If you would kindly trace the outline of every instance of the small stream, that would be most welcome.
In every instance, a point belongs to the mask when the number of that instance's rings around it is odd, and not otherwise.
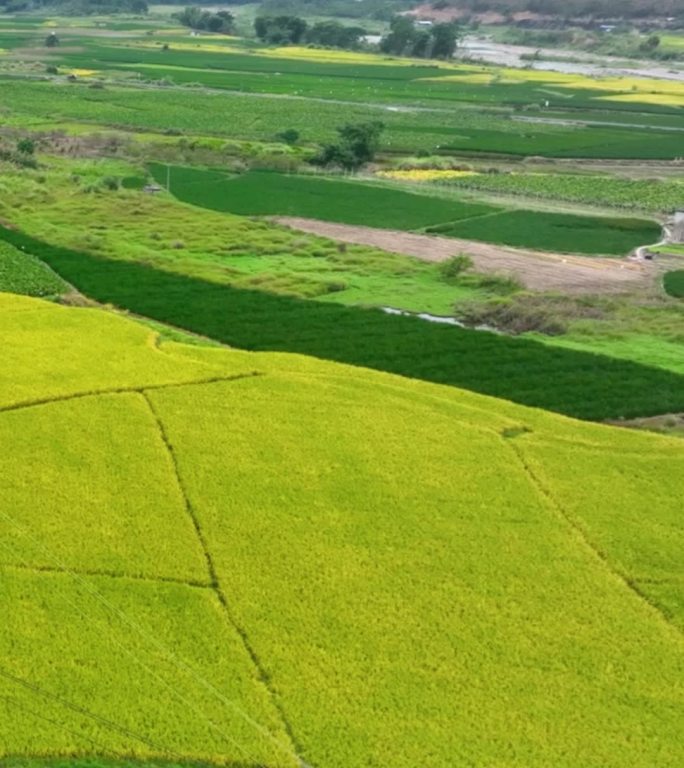
[[[503,335],[496,328],[486,325],[470,326],[452,317],[435,315],[428,313],[414,313],[404,310],[391,307],[379,307],[382,311],[388,314],[412,317],[434,323],[455,326],[471,330],[484,331]]]

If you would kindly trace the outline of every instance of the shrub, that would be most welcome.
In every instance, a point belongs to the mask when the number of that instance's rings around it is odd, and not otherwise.
[[[460,254],[451,257],[440,264],[440,271],[442,276],[445,281],[450,282],[457,280],[460,275],[473,267],[473,261],[467,254]]]

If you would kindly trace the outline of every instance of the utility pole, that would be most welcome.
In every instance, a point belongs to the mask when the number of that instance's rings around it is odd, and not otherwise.
[[[171,193],[170,192],[170,180],[171,174],[170,170],[170,166],[167,162],[167,175],[166,186],[167,192]]]

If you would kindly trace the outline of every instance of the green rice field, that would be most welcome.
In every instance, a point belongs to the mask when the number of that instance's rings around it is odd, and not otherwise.
[[[637,246],[655,242],[660,234],[660,227],[654,222],[646,220],[581,216],[522,210],[508,211],[504,209],[362,183],[317,177],[255,172],[234,176],[215,171],[177,167],[171,168],[153,163],[150,170],[158,182],[165,184],[170,177],[170,190],[179,200],[212,209],[244,215],[285,215],[401,230],[422,230],[443,235],[544,250],[590,254],[624,255]]]

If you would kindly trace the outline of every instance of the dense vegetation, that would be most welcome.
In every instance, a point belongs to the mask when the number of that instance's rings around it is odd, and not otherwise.
[[[576,422],[469,393],[296,356],[161,343],[147,327],[101,310],[67,308],[0,294],[0,320],[6,339],[0,364],[0,443],[2,572],[0,650],[0,759],[12,768],[39,768],[32,755],[94,755],[78,768],[102,768],[135,765],[134,757],[164,768],[203,761],[229,766],[363,768],[371,764],[415,768],[428,753],[433,768],[482,763],[519,768],[576,768],[579,754],[584,766],[677,768],[684,756],[680,733],[682,648],[680,485],[684,457],[674,439]],[[650,514],[637,514],[647,497]],[[64,768],[59,757],[46,765]]]
[[[337,306],[226,286],[159,270],[142,264],[112,261],[42,243],[19,232],[2,229],[1,238],[40,257],[85,294],[104,303],[110,303],[148,317],[245,349],[295,352],[452,385],[583,418],[600,419],[664,413],[684,409],[684,377],[622,360],[546,346],[529,340],[428,323],[415,318],[386,315],[380,311]]]
[[[197,6],[188,6],[182,11],[173,15],[181,24],[195,30],[200,30],[215,33],[231,34],[234,30],[234,17],[229,11],[222,10],[215,13],[207,10],[203,10]]]
[[[389,33],[382,38],[379,49],[384,53],[400,56],[411,56],[416,58],[439,59],[451,59],[456,49],[460,33],[459,28],[455,24],[449,23],[434,24],[425,29],[420,29],[415,26],[413,20],[405,16],[397,16],[392,19]]]

